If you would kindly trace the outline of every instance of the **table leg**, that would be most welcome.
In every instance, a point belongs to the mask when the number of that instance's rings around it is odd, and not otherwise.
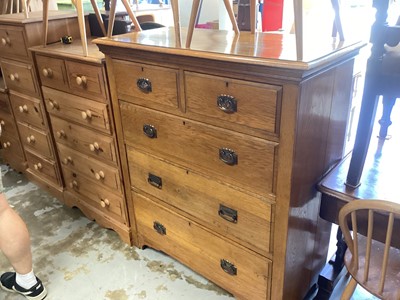
[[[384,96],[383,99],[383,111],[381,119],[379,121],[380,126],[379,137],[381,139],[386,139],[388,130],[388,127],[392,124],[391,119],[391,113],[396,100],[396,97],[392,97]]]

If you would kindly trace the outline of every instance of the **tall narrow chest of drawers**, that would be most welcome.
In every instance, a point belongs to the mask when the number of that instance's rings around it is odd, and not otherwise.
[[[112,93],[119,148],[124,159],[126,186],[131,187],[127,197],[132,226],[138,247],[149,246],[164,251],[216,283],[239,299],[302,299],[314,283],[325,262],[330,226],[318,217],[320,198],[314,186],[318,180],[342,155],[347,117],[351,92],[351,83],[354,58],[360,47],[359,43],[344,45],[332,51],[331,41],[304,49],[305,59],[296,57],[294,37],[275,34],[258,34],[242,33],[236,38],[224,31],[200,30],[194,33],[191,49],[176,48],[173,30],[167,28],[100,39],[95,41],[105,54]]]
[[[20,158],[26,161],[26,173],[28,177],[57,195],[62,196],[63,185],[53,141],[49,128],[47,118],[43,104],[41,93],[31,54],[29,47],[43,43],[42,24],[42,12],[32,12],[27,19],[22,13],[16,14],[0,15],[0,61],[5,83],[9,91],[10,102],[15,120],[15,125],[20,137],[24,155]],[[52,11],[49,14],[49,28],[48,43],[59,41],[60,37],[68,34],[76,37],[79,33],[79,28],[76,19],[76,14]]]
[[[94,219],[103,226],[115,230],[126,243],[131,244],[131,235],[125,202],[124,192],[114,130],[114,124],[107,78],[105,67],[104,55],[99,51],[96,45],[89,43],[89,56],[83,56],[80,42],[75,40],[73,44],[68,45],[56,44],[45,47],[35,47],[31,48],[40,79],[45,108],[50,117],[51,128],[56,144],[57,152],[60,159],[63,177],[65,181],[64,202],[69,206],[75,206],[81,209],[87,217]]]

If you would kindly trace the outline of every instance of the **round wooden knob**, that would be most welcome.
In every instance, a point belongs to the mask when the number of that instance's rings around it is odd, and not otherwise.
[[[0,125],[5,126],[5,122],[6,121],[2,120],[0,121]]]
[[[76,82],[79,86],[86,85],[87,81],[87,78],[84,76],[77,76],[76,78]]]
[[[95,178],[98,180],[106,178],[105,177],[105,175],[103,171],[99,171],[98,173],[95,173]]]
[[[41,171],[40,170],[42,169],[42,167],[41,163],[36,163],[38,164],[34,164],[34,166],[35,170]]]
[[[9,44],[10,46],[11,42],[11,41],[9,37],[6,37],[5,40],[6,40],[6,44]]]
[[[3,144],[3,148],[5,148],[5,149],[10,147],[11,145],[11,143],[9,142],[4,142]]]
[[[89,145],[90,150],[93,152],[97,150],[99,150],[99,148],[100,148],[98,143],[97,142],[93,142],[95,143]]]
[[[84,120],[89,119],[91,119],[92,115],[91,111],[89,110],[85,110],[87,111],[83,111],[82,110],[81,115]]]
[[[29,143],[34,143],[35,142],[35,138],[34,135],[31,135],[27,137],[28,144]]]
[[[78,186],[78,182],[74,180],[71,182],[69,183],[71,184],[69,184],[71,188],[77,188]]]
[[[110,203],[108,199],[104,199],[103,201],[102,199],[100,203],[103,208],[105,208],[105,207],[110,205]]]
[[[47,101],[49,102],[49,107],[50,105],[51,109],[59,109],[59,106],[57,102],[52,100]]]
[[[19,76],[18,73],[14,73],[16,74],[10,74],[9,77],[11,81],[18,81],[19,80]]]
[[[48,77],[48,78],[52,77],[53,73],[52,69],[48,68],[43,68],[42,72],[43,76]]]
[[[56,132],[58,138],[62,138],[66,137],[66,135],[64,131],[62,130]]]
[[[28,108],[27,105],[21,105],[23,106],[19,106],[19,110],[21,113],[28,112]]]
[[[65,158],[64,157],[63,162],[64,164],[68,164],[73,162],[72,158],[69,156]]]
[[[7,45],[7,42],[5,38],[2,38],[1,41],[2,45],[5,46]]]

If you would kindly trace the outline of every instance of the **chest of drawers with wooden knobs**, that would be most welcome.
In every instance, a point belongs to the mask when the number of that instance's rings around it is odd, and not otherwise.
[[[9,92],[10,102],[14,116],[14,120],[22,145],[24,155],[20,157],[26,164],[26,173],[28,177],[58,196],[62,196],[63,184],[54,145],[42,99],[41,91],[29,48],[43,43],[42,24],[42,12],[32,12],[27,19],[23,13],[15,14],[0,15],[0,61],[5,83]],[[79,30],[75,13],[52,11],[49,14],[49,23],[48,42],[53,43],[59,40],[61,36],[66,35],[78,36]]]
[[[46,110],[50,117],[51,128],[56,144],[57,152],[60,159],[62,172],[65,181],[64,202],[70,206],[75,206],[81,209],[87,217],[94,219],[103,226],[114,229],[126,243],[131,243],[131,236],[129,222],[127,214],[119,161],[114,130],[113,120],[103,54],[99,52],[97,46],[89,43],[89,55],[85,57],[81,55],[82,50],[79,41],[67,46],[59,44],[31,48],[39,75]]]
[[[95,40],[101,51],[105,53],[117,131],[119,149],[123,160],[124,180],[129,188],[127,199],[136,245],[153,247],[171,255],[233,294],[237,299],[302,299],[315,282],[326,260],[330,225],[318,217],[320,199],[314,185],[336,160],[342,157],[345,131],[350,98],[353,61],[361,45],[349,43],[332,52],[331,42],[304,49],[307,59],[297,58],[294,37],[277,34],[259,33],[255,35],[243,33],[235,39],[226,31],[204,30],[195,31],[191,49],[176,47],[173,28],[165,28]]]

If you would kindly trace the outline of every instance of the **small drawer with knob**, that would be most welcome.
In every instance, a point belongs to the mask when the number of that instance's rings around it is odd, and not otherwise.
[[[57,146],[60,160],[63,166],[70,168],[74,170],[78,173],[83,174],[93,182],[101,186],[113,189],[119,192],[123,191],[122,190],[120,176],[118,168],[105,164],[102,162],[79,152],[71,149],[70,148],[58,143]]]
[[[22,144],[24,145],[24,148],[28,148],[37,153],[45,157],[50,158],[54,158],[54,154],[52,148],[52,142],[50,137],[48,133],[37,129],[31,126],[24,123],[18,122],[18,127]]]
[[[7,162],[10,160],[16,160],[12,158],[18,158],[22,163],[24,160],[24,156],[22,148],[18,138],[18,135],[14,135],[2,134],[0,137],[0,147],[2,150],[2,155],[3,159]]]
[[[1,61],[2,69],[5,81],[7,86],[11,91],[15,91],[23,93],[35,97],[40,97],[39,87],[36,78],[34,69],[32,65],[4,59]]]
[[[4,113],[0,111],[0,136],[13,136],[17,138],[18,140],[18,133],[15,122],[12,117],[13,116]]]
[[[272,262],[266,258],[232,241],[218,235],[194,221],[186,218],[148,198],[134,191],[132,196],[136,214],[135,216],[139,242],[140,246],[148,246],[162,251],[174,257],[194,270],[217,284],[234,295],[237,299],[265,300],[270,288],[270,278]]]
[[[35,174],[43,178],[45,178],[49,181],[57,183],[57,185],[61,185],[61,177],[58,170],[57,166],[55,162],[42,157],[37,155],[31,151],[27,150],[28,151],[25,151],[27,161],[29,169]]]
[[[40,55],[36,55],[36,60],[38,71],[42,85],[62,90],[67,91],[68,89],[68,85],[64,60]]]
[[[127,221],[124,205],[124,199],[122,195],[99,185],[94,185],[92,181],[88,180],[87,177],[69,168],[63,168],[63,174],[66,186],[66,187],[70,192],[78,195],[85,200],[86,203],[99,210],[116,220],[120,222],[126,223]]]
[[[51,119],[51,123],[56,142],[63,144],[77,151],[97,158],[104,162],[116,165],[117,163],[117,157],[114,139],[110,136],[99,133],[80,125],[52,116]]]
[[[12,26],[0,25],[0,56],[12,58],[25,59],[26,61],[29,57],[29,52],[28,52],[24,36],[23,28],[21,27]]]
[[[274,136],[279,134],[279,120],[282,91],[282,87],[273,85],[257,83],[247,81],[196,73],[186,71],[185,76],[186,100],[186,112],[189,117],[215,125],[233,129],[244,133],[255,134],[261,137]]]
[[[50,88],[42,87],[44,100],[48,113],[55,116],[68,119],[98,130],[108,133],[111,133],[111,127],[106,104],[73,95]]]
[[[46,128],[46,125],[44,117],[44,110],[42,107],[41,101],[35,98],[31,98],[31,97],[16,93],[10,93],[10,100],[14,115],[17,121],[27,123],[36,126],[40,128]]]
[[[117,60],[113,60],[113,65],[118,96],[121,99],[134,103],[148,107],[164,110],[171,112],[175,111],[179,109],[178,90],[179,75],[178,70],[148,65]]]
[[[71,92],[75,94],[90,98],[102,102],[106,102],[106,92],[105,88],[106,84],[104,70],[101,66],[97,65],[92,65],[69,61],[65,61],[68,82],[69,86]]]

